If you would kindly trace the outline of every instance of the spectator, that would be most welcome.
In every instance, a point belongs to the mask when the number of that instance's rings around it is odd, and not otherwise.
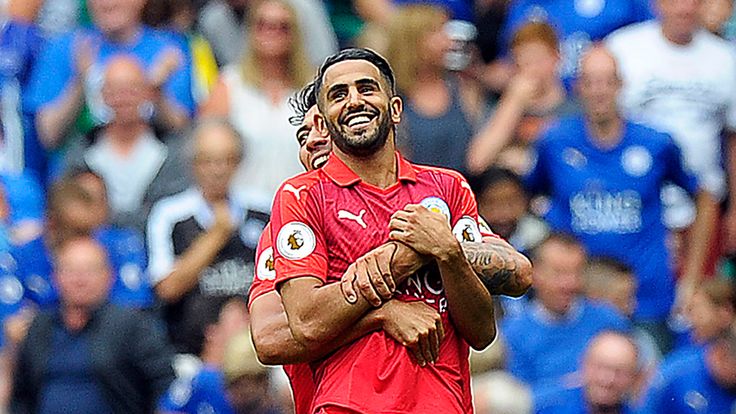
[[[580,242],[570,236],[554,233],[541,243],[533,255],[535,296],[527,312],[505,320],[501,326],[508,347],[507,368],[511,374],[532,387],[536,391],[547,384],[561,381],[563,377],[574,372],[589,341],[600,332],[607,330],[629,331],[629,323],[611,307],[586,300],[581,294],[582,274],[586,261],[586,253]]]
[[[104,67],[111,56],[126,52],[136,56],[145,67],[147,74],[153,86],[151,100],[155,123],[168,131],[184,127],[195,108],[191,94],[191,74],[188,66],[183,64],[182,52],[179,47],[158,33],[140,23],[140,16],[144,2],[140,0],[88,0],[95,27],[91,29],[78,29],[49,43],[44,49],[32,74],[27,96],[27,109],[36,115],[36,124],[40,141],[46,148],[54,149],[64,144],[64,138],[68,136],[83,106],[87,105],[91,114],[91,125],[99,125],[105,122],[109,112],[102,103],[100,96]],[[84,134],[90,129],[88,125],[78,131]]]
[[[687,318],[690,322],[692,327],[690,334],[690,347],[704,347],[710,343],[736,322],[736,289],[731,281],[723,279],[710,279],[697,286],[692,296],[686,311]]]
[[[529,200],[521,178],[513,172],[503,168],[491,167],[473,181],[475,191],[478,198],[479,213],[486,221],[495,234],[508,241],[514,248],[523,253],[531,252],[548,234],[548,226],[529,212]]]
[[[145,226],[145,221],[152,205],[161,198],[174,194],[186,188],[188,184],[187,175],[182,173],[185,162],[181,153],[182,141],[176,137],[169,136],[164,144],[158,139],[147,115],[152,86],[148,84],[141,64],[134,56],[118,55],[109,59],[106,66],[102,91],[103,99],[110,112],[110,118],[107,124],[91,132],[88,139],[92,144],[87,148],[69,151],[69,169],[89,169],[103,178],[108,191],[111,214],[111,221],[114,225],[136,229],[142,233]]]
[[[247,21],[246,17],[253,7],[257,6],[258,1],[240,0],[210,0],[202,9],[199,14],[199,28],[212,45],[218,62],[222,65],[236,64],[243,54],[252,46],[249,42],[252,22]],[[337,51],[337,39],[330,24],[326,8],[323,2],[315,0],[289,0],[288,2],[295,10],[305,49],[311,64],[316,67],[329,55]]]
[[[416,163],[445,167],[465,172],[465,153],[476,126],[483,116],[484,102],[477,84],[466,78],[449,72],[445,65],[445,57],[453,45],[445,29],[448,18],[447,12],[437,6],[417,4],[399,7],[392,18],[389,30],[389,42],[387,56],[395,71],[397,88],[403,97],[404,104],[399,142],[406,157]]]
[[[217,63],[210,45],[206,39],[194,29],[197,16],[196,6],[193,0],[148,0],[144,9],[142,19],[144,23],[152,27],[160,29],[171,36],[172,40],[178,43],[184,52],[187,64],[191,67],[192,79],[192,94],[196,103],[201,104],[208,96],[217,79],[218,71]]]
[[[198,414],[206,412],[219,413],[234,413],[231,400],[226,393],[226,378],[223,370],[227,353],[228,344],[239,334],[248,331],[248,320],[247,309],[244,302],[240,299],[232,299],[225,304],[214,320],[204,321],[206,333],[201,355],[196,359],[181,367],[177,363],[177,379],[171,385],[160,406],[160,411],[169,412]],[[256,397],[263,398],[265,393]],[[193,369],[185,365],[194,365]],[[188,360],[180,359],[176,362]]]
[[[227,121],[217,120],[205,120],[197,126],[194,132],[193,170],[196,184],[186,191],[159,201],[153,208],[148,224],[149,269],[157,294],[164,302],[164,316],[172,342],[180,353],[200,354],[204,338],[202,321],[211,320],[231,297],[246,297],[254,271],[253,261],[259,236],[270,217],[264,213],[268,200],[257,203],[235,197],[227,190],[241,160],[243,151],[240,138]]]
[[[94,182],[83,182],[89,180],[88,173],[82,173],[75,177],[61,180],[52,187],[49,193],[49,206],[46,230],[42,236],[16,248],[13,253],[18,264],[17,275],[26,287],[26,298],[42,308],[49,308],[57,305],[58,293],[52,282],[53,267],[52,262],[54,252],[66,240],[77,237],[92,237],[105,248],[112,268],[114,277],[109,300],[117,306],[140,308],[147,308],[153,305],[153,292],[145,272],[147,262],[142,237],[131,230],[111,227],[106,220],[107,205],[105,199],[104,188],[98,178],[91,178]]]
[[[587,348],[581,366],[581,384],[573,386],[560,384],[535,395],[535,414],[588,414],[617,413],[626,414],[636,412],[634,408],[636,404],[630,400],[639,373],[638,360],[638,348],[632,338],[618,332],[602,332],[595,337]]]
[[[2,220],[4,227],[4,233],[2,237],[7,242],[14,245],[19,245],[27,242],[38,236],[42,232],[44,209],[43,190],[33,175],[29,173],[15,174],[0,174],[0,193],[5,208]]]
[[[555,118],[576,112],[577,107],[567,93],[558,76],[559,62],[559,42],[553,28],[547,24],[531,22],[520,27],[512,39],[511,52],[516,67],[516,71],[493,114],[473,139],[467,153],[468,170],[476,175],[496,163],[509,167],[518,173],[526,172],[530,163],[528,149],[548,123]]]
[[[694,178],[687,173],[681,159],[679,149],[668,136],[623,119],[617,110],[616,101],[621,83],[613,56],[599,45],[583,56],[577,87],[585,115],[562,120],[547,131],[536,145],[536,163],[526,179],[527,187],[534,194],[549,193],[551,206],[545,217],[553,229],[574,234],[584,244],[591,255],[615,258],[634,269],[637,277],[637,308],[633,316],[637,325],[651,333],[663,353],[671,348],[671,336],[665,324],[675,297],[675,284],[666,243],[667,232],[661,217],[662,208],[659,195],[666,182],[674,182],[698,196],[700,206],[707,195],[699,189]],[[703,233],[693,232],[690,261],[702,261],[702,256],[697,256]]]
[[[702,26],[707,30],[713,34],[725,38],[726,34],[726,25],[729,19],[733,16],[734,6],[733,1],[729,0],[702,0],[700,6],[700,18]]]
[[[287,98],[311,79],[313,72],[305,57],[295,13],[285,0],[264,0],[251,10],[249,15],[248,38],[251,46],[239,64],[226,67],[208,102],[202,108],[201,113],[205,116],[228,117],[243,138],[247,152],[233,183],[238,193],[253,193],[271,198],[282,180],[301,171],[298,161],[290,154],[298,153],[298,147],[293,138],[295,129],[288,121],[291,113]]]
[[[722,156],[721,143],[723,131],[727,134],[726,141],[729,155],[736,136],[736,60],[732,45],[700,28],[699,0],[657,0],[658,19],[620,30],[607,38],[607,44],[619,63],[623,86],[619,102],[625,115],[635,121],[668,133],[682,149],[683,158],[687,166],[697,177],[702,187],[711,197],[702,197],[698,206],[699,217],[690,231],[695,234],[700,242],[688,244],[692,256],[706,257],[709,250],[716,251],[709,243],[718,219],[717,203],[726,195],[726,178],[721,162]],[[682,294],[690,292],[703,272],[712,273],[712,269],[702,268],[705,259],[688,261],[682,271],[684,279]],[[725,246],[729,252],[736,249],[736,209],[730,207],[723,219],[726,235]],[[692,214],[680,213],[668,208],[668,224],[672,227],[686,227],[692,220]],[[667,190],[668,205],[683,206],[688,204],[686,196],[674,190]],[[736,180],[730,179],[731,206],[736,206]],[[729,169],[736,165],[729,160]],[[686,73],[679,69],[687,67]]]
[[[736,386],[736,326],[732,326],[703,349],[699,349],[689,352],[676,354],[669,360],[664,363],[649,389],[644,409],[640,412],[648,414],[666,413],[671,414],[688,414],[692,413],[713,414],[730,413],[736,403],[736,394],[733,390]]]
[[[0,33],[0,59],[3,63],[0,73],[0,99],[2,103],[0,110],[0,172],[20,174],[26,167],[30,167],[37,171],[41,168],[33,162],[33,148],[24,143],[25,120],[21,107],[21,97],[26,88],[31,68],[37,57],[42,44],[42,39],[38,29],[33,22],[40,6],[40,0],[12,0],[7,3],[7,13],[0,12],[3,23]],[[30,158],[30,162],[26,162],[26,152]]]
[[[103,247],[89,238],[74,238],[67,241],[57,249],[55,278],[61,297],[60,309],[41,313],[35,318],[24,341],[21,345],[15,373],[11,406],[11,413],[52,412],[99,413],[141,413],[152,412],[158,399],[165,391],[174,377],[171,365],[172,354],[165,339],[144,314],[110,305],[106,300],[112,279],[111,270]]]
[[[497,371],[473,377],[473,389],[475,414],[531,414],[533,405],[531,393],[527,387],[506,373],[501,371]]]
[[[580,1],[558,0],[549,1],[531,0],[519,0],[511,2],[502,37],[505,48],[510,48],[513,35],[521,26],[530,21],[539,21],[548,23],[556,30],[560,37],[561,62],[560,73],[563,79],[572,80],[576,75],[579,60],[583,52],[593,43],[602,39],[615,30],[630,24],[646,20],[654,16],[647,0]]]

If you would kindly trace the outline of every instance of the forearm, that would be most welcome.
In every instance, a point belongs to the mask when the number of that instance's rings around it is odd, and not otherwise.
[[[70,83],[62,95],[56,102],[44,107],[39,111],[36,123],[40,142],[48,149],[53,149],[57,147],[64,136],[76,119],[84,103],[83,88],[81,81],[75,78]]]
[[[696,284],[702,279],[711,239],[714,232],[718,214],[718,203],[714,197],[709,193],[705,191],[698,192],[696,200],[697,214],[689,235],[688,252],[685,264],[684,275],[685,279],[681,282]]]
[[[450,315],[456,327],[461,335],[472,348],[480,350],[484,348],[492,342],[496,335],[495,318],[492,297],[475,273],[459,247],[446,257],[437,258],[437,262],[442,279],[448,304]]]
[[[506,242],[499,239],[480,243],[462,243],[463,253],[482,283],[491,295],[503,295],[515,297],[522,296],[532,285],[532,267],[530,261]]]
[[[358,321],[356,325],[339,335],[335,340],[308,347],[294,338],[290,329],[287,316],[281,302],[281,298],[275,291],[264,295],[256,299],[251,306],[251,332],[258,357],[261,363],[269,365],[277,365],[290,364],[314,361],[323,357],[337,349],[362,337],[371,332],[380,329],[380,320],[377,310],[372,311]]]
[[[510,97],[504,97],[500,102],[497,110],[487,123],[472,140],[468,153],[467,165],[471,173],[478,174],[483,172],[494,162],[501,151],[511,140],[524,111],[523,105],[516,100]]]
[[[210,230],[197,237],[188,249],[176,260],[171,273],[155,286],[156,292],[160,298],[167,302],[175,302],[192,289],[198,284],[200,274],[208,265],[212,263],[220,250],[227,240],[227,236],[218,231]]]
[[[288,280],[282,284],[281,291],[282,299],[292,334],[296,341],[309,348],[318,347],[327,342],[331,341],[352,326],[362,317],[374,308],[363,296],[359,294],[355,303],[350,303],[345,299],[339,283],[324,285],[317,279],[308,277]],[[390,263],[391,271],[395,283],[399,285],[423,265],[423,259],[413,250],[401,243],[390,242],[380,247],[385,263]]]
[[[162,94],[156,101],[155,104],[156,109],[155,114],[157,124],[162,126],[169,131],[174,131],[179,130],[185,127],[189,120],[187,113],[175,103],[170,101],[167,97]]]

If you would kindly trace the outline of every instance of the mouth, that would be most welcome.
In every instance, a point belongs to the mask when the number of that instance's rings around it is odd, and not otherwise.
[[[367,128],[377,117],[377,113],[368,111],[362,111],[358,112],[351,113],[345,116],[341,124],[345,126],[352,132],[359,132]]]
[[[317,169],[320,168],[325,165],[329,158],[329,152],[325,152],[325,153],[318,154],[311,158],[311,165],[313,169]]]

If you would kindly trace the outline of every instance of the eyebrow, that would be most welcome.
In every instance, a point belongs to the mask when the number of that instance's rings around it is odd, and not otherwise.
[[[362,78],[355,81],[355,84],[359,86],[362,85],[373,85],[377,87],[381,90],[381,84],[375,78],[365,77],[367,78]],[[328,96],[335,91],[341,89],[348,88],[348,83],[337,83],[339,84],[332,85],[327,91],[325,96]]]
[[[301,125],[297,130],[295,135],[296,135],[297,140],[299,140],[299,135],[304,132],[308,132],[307,131],[312,128],[307,127],[307,125]]]

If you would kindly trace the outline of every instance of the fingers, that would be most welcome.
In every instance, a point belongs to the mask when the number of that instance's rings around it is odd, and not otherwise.
[[[391,259],[393,255],[389,255],[387,260],[377,260],[376,262],[380,273],[384,282],[388,289],[391,293],[395,292],[396,287],[394,279],[391,270]],[[394,250],[397,248],[395,244],[393,244]],[[380,256],[381,258],[385,258],[385,256]]]
[[[408,345],[408,348],[414,357],[418,365],[422,366],[423,368],[426,364],[426,361],[422,352],[419,343],[412,345]]]
[[[423,363],[420,364],[420,366],[425,366],[429,362],[435,362],[430,348],[429,332],[420,332],[418,338],[418,342],[419,348],[423,358]]]
[[[360,259],[355,263],[356,267],[356,279],[357,289],[366,300],[374,307],[380,307],[382,303],[381,297],[377,294],[371,281],[371,275],[369,274],[365,260]]]
[[[348,268],[346,272],[343,276],[341,280],[341,290],[343,295],[347,302],[351,304],[355,304],[358,298],[354,286],[355,278],[355,266],[351,264]]]
[[[439,356],[439,352],[440,342],[438,338],[438,333],[435,326],[435,329],[431,329],[428,334],[428,341],[430,356],[429,362],[433,364],[438,360]]]
[[[383,276],[384,275],[374,255],[369,255],[365,257],[366,269],[367,269],[370,281],[375,291],[383,300],[387,300],[391,298],[394,293],[386,283]]]

